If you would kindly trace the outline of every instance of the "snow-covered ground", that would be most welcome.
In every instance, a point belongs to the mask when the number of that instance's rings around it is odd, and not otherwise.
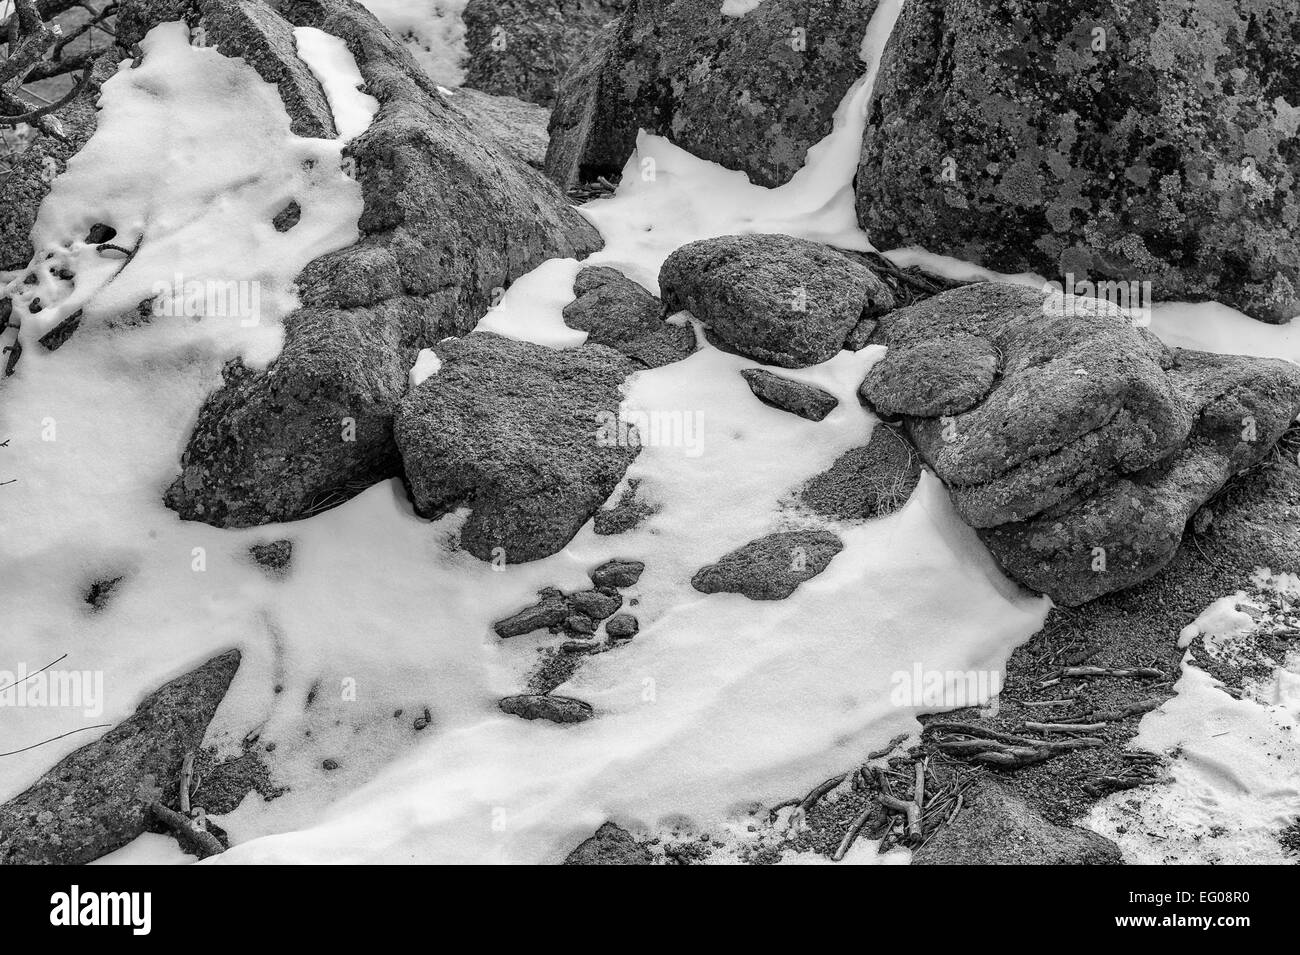
[[[691,574],[741,543],[801,520],[782,503],[798,485],[868,438],[876,419],[857,402],[854,389],[883,350],[876,346],[798,373],[840,397],[839,408],[816,424],[757,403],[737,371],[757,364],[705,346],[686,361],[633,376],[627,406],[700,422],[693,440],[647,446],[627,474],[661,509],[633,532],[609,538],[584,528],[565,551],[541,562],[494,567],[452,547],[463,513],[428,522],[415,517],[398,481],[378,485],[338,508],[291,525],[227,531],[181,521],[161,504],[200,405],[229,356],[265,365],[280,347],[279,320],[294,307],[293,277],[311,258],[354,241],[361,194],[339,168],[340,142],[295,138],[273,88],[240,63],[188,46],[183,25],[151,32],[144,66],[106,84],[100,131],[54,186],[36,228],[37,249],[55,254],[20,302],[41,294],[45,309],[23,319],[24,361],[0,401],[1,478],[6,477],[0,568],[7,594],[1,658],[33,669],[67,652],[66,667],[104,672],[106,699],[101,717],[50,707],[0,710],[0,751],[129,714],[143,694],[224,648],[239,646],[244,661],[208,737],[233,753],[249,731],[275,743],[275,781],[291,790],[268,804],[254,794],[220,822],[236,844],[219,862],[556,861],[607,818],[646,832],[668,827],[743,831],[753,807],[805,791],[916,724],[917,709],[890,701],[894,673],[996,670],[1040,625],[1050,605],[1008,582],[928,474],[904,510],[881,520],[837,529],[846,546],[825,572],[779,603],[694,592]],[[902,2],[885,0],[864,38],[864,77],[846,96],[832,132],[788,185],[769,190],[644,134],[615,195],[583,207],[607,242],[590,263],[614,265],[655,292],[659,265],[674,248],[693,239],[737,232],[784,232],[861,250],[870,244],[855,224],[852,183],[874,68]],[[642,630],[628,646],[590,658],[560,692],[590,701],[598,718],[573,727],[523,721],[499,712],[495,701],[520,690],[547,638],[496,639],[489,624],[532,602],[539,587],[583,588],[588,570],[612,556],[643,559],[647,570],[632,593]],[[560,318],[580,263],[559,259],[518,280],[480,327],[562,348],[583,341]],[[116,329],[105,322],[150,296],[156,274],[260,288],[258,320],[175,317]],[[352,65],[330,39],[300,30],[299,44],[350,135],[369,121]],[[0,798],[10,797],[97,729],[7,759]],[[1172,307],[1183,341],[1228,350],[1232,314]],[[246,555],[250,544],[288,537],[296,544],[291,573],[273,582]],[[117,244],[146,238],[130,264],[78,241],[97,220],[118,224]],[[87,316],[73,343],[48,356],[33,339],[79,307]],[[1296,357],[1293,331],[1259,331],[1245,348]],[[93,614],[82,598],[92,581],[125,576],[107,610]],[[303,224],[282,235],[269,222],[293,195],[303,204]],[[144,839],[116,859],[174,859]],[[416,733],[410,718],[428,707],[433,724]],[[55,274],[64,264],[79,275],[73,292]],[[854,861],[885,861],[862,842]],[[436,373],[436,360],[425,354],[418,373]]]
[[[359,0],[368,9],[396,35],[404,40],[424,70],[438,83],[451,87],[459,86],[464,79],[465,43],[465,29],[462,15],[468,0]]]

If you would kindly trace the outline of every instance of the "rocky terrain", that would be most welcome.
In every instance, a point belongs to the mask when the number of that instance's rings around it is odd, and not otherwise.
[[[1300,312],[1300,18],[1282,1],[1075,2],[1066,13],[1015,0],[512,0],[464,6],[463,85],[449,89],[412,53],[411,32],[351,0],[119,0],[62,101],[10,124],[26,137],[0,180],[0,507],[10,498],[0,575],[15,584],[7,656],[74,665],[105,680],[99,715],[16,701],[40,663],[0,684],[0,758],[15,760],[0,793],[0,862],[78,864],[151,846],[227,862],[489,861],[645,864],[909,861],[913,864],[1107,864],[1285,859],[1287,823],[1268,800],[1297,790],[1300,651],[1300,350],[1289,322]],[[48,5],[22,0],[1,67],[3,113],[14,114],[32,64],[56,58]],[[1239,801],[1208,767],[1225,757],[1178,707],[1221,716],[1240,752],[1269,753]],[[1145,834],[1161,815],[1196,831],[1193,845],[1160,848]]]

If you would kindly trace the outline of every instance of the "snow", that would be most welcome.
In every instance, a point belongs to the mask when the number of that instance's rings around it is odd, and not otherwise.
[[[441,360],[434,350],[425,348],[420,351],[410,373],[410,388],[414,389],[426,380],[439,372],[442,365]]]
[[[466,55],[463,13],[468,0],[361,0],[362,4],[410,48],[416,60],[429,76],[437,82],[450,87],[460,86],[464,78],[464,63]]]
[[[379,104],[377,99],[358,90],[365,82],[356,63],[343,40],[315,28],[301,27],[294,30],[297,53],[321,83],[337,127],[340,138],[346,143],[367,129],[378,110]]]
[[[721,11],[722,15],[737,18],[741,17],[751,12],[761,6],[762,0],[723,0]]]

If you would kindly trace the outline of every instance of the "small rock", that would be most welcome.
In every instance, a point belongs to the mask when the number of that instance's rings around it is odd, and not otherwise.
[[[821,516],[840,521],[857,521],[885,516],[898,510],[906,503],[919,482],[921,471],[920,458],[901,434],[887,425],[877,423],[867,444],[844,453],[828,469],[809,480],[799,491],[799,502]]]
[[[590,576],[594,584],[600,587],[607,587],[628,588],[634,586],[638,581],[644,569],[644,564],[640,561],[620,559],[613,559],[601,565],[591,572]]]
[[[564,622],[565,629],[575,634],[584,635],[595,633],[597,625],[595,621],[590,617],[584,614],[573,614],[566,618]]]
[[[293,541],[288,539],[275,540],[277,541],[257,543],[250,546],[249,553],[253,560],[261,566],[273,577],[283,576],[287,571],[291,563],[293,551]]]
[[[572,698],[545,694],[525,694],[505,698],[499,701],[499,706],[504,712],[529,720],[543,719],[551,722],[564,724],[585,722],[595,714],[592,707],[584,701]]]
[[[607,592],[599,590],[589,590],[573,594],[568,598],[570,606],[578,613],[587,617],[594,621],[604,620],[616,612],[623,603],[623,598],[614,589]]]
[[[508,638],[559,625],[563,623],[569,615],[568,607],[562,599],[552,596],[544,599],[540,602],[494,624],[493,628],[499,637]]]
[[[639,630],[639,624],[637,619],[634,615],[627,613],[617,613],[606,622],[606,633],[611,640],[627,640],[635,636]]]
[[[322,763],[322,768],[327,771],[332,771],[339,768],[339,764],[335,759],[327,758]]]
[[[774,533],[746,544],[696,573],[692,580],[692,587],[703,593],[740,593],[754,600],[776,600],[788,598],[801,583],[823,572],[835,555],[843,549],[843,544],[835,534],[822,530]]]
[[[822,421],[838,404],[838,399],[821,388],[786,378],[762,369],[744,369],[741,373],[754,395],[765,404],[812,421]]]

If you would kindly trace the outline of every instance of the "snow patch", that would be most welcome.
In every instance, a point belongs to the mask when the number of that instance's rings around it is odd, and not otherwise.
[[[331,109],[340,139],[346,144],[368,128],[379,108],[379,100],[359,90],[366,83],[344,40],[315,28],[301,27],[295,29],[294,33],[298,55],[308,66],[321,84]]]

